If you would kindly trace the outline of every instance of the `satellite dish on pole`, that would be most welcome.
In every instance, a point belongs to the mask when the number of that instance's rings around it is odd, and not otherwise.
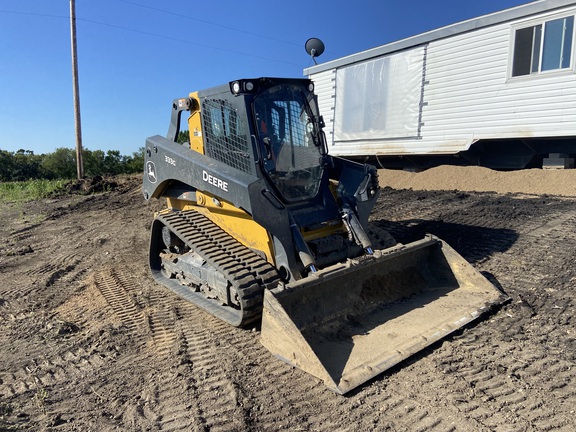
[[[325,48],[324,43],[320,39],[316,38],[311,38],[306,41],[305,46],[306,51],[313,59],[315,64],[317,64],[315,58],[320,56],[324,52]]]

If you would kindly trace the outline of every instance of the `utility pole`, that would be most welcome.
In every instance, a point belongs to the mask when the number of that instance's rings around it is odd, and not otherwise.
[[[81,125],[80,108],[79,95],[78,72],[77,52],[76,41],[76,27],[75,4],[75,0],[70,0],[70,14],[71,36],[72,67],[73,83],[74,112],[75,116],[76,148],[77,172],[77,177],[80,181],[84,176],[84,171],[82,155],[82,138]]]

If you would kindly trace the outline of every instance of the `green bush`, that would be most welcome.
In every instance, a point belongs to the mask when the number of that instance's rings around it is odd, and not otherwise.
[[[17,202],[22,201],[28,201],[48,197],[51,193],[63,188],[69,181],[63,179],[57,180],[37,179],[21,182],[0,182],[0,202],[11,201]]]

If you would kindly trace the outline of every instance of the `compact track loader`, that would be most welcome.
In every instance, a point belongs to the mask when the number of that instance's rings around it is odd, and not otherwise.
[[[166,198],[168,208],[156,214],[152,225],[149,257],[151,270],[155,280],[232,326],[248,326],[261,321],[261,341],[275,356],[323,380],[334,392],[345,393],[457,329],[506,297],[442,240],[431,236],[407,245],[397,244],[389,234],[369,224],[368,218],[380,192],[375,167],[329,156],[312,80],[304,79],[259,78],[238,80],[212,89],[196,92],[173,102],[171,122],[167,137],[153,136],[146,141],[143,193],[146,199]],[[182,145],[175,142],[181,129],[181,113],[188,111],[189,143]]]

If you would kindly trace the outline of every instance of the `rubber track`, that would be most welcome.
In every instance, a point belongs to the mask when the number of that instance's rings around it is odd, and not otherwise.
[[[262,311],[264,289],[274,286],[279,279],[276,269],[265,260],[235,239],[205,216],[193,210],[173,212],[159,215],[155,218],[166,226],[188,246],[226,277],[232,287],[238,294],[241,310],[235,309],[229,306],[221,306],[218,301],[207,299],[202,293],[198,293],[188,290],[176,289],[177,293],[217,317],[235,326],[244,326],[260,319]],[[168,280],[158,272],[155,279],[174,290],[174,283],[167,285]]]

